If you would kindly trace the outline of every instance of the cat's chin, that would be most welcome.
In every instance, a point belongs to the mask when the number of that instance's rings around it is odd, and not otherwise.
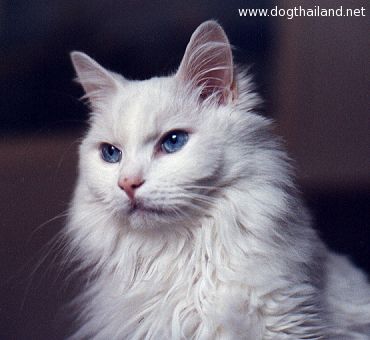
[[[154,207],[148,206],[141,204],[136,203],[131,205],[128,210],[125,214],[131,228],[136,229],[154,229],[158,228],[167,227],[175,224],[180,222],[177,216],[170,211],[160,207]]]

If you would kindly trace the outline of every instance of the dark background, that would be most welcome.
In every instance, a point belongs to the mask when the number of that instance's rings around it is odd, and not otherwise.
[[[313,212],[317,229],[332,249],[349,255],[358,266],[370,273],[370,152],[369,148],[370,48],[368,1],[362,1],[186,1],[103,1],[93,0],[67,1],[37,0],[33,1],[3,0],[0,4],[0,284],[0,339],[60,339],[66,332],[66,326],[59,321],[64,312],[61,308],[73,295],[80,282],[78,277],[72,277],[58,254],[64,245],[57,242],[58,232],[63,229],[64,216],[75,182],[78,141],[86,127],[87,109],[79,100],[82,90],[71,80],[75,76],[68,56],[71,50],[83,50],[107,68],[121,73],[131,79],[144,79],[156,75],[164,75],[176,70],[191,34],[200,23],[208,19],[217,19],[223,26],[235,48],[235,58],[238,63],[252,66],[258,89],[266,100],[262,113],[277,120],[277,132],[284,137],[290,154],[296,161],[298,180],[306,201]],[[291,20],[274,17],[240,18],[237,8],[271,8],[277,5],[285,9],[300,5],[304,8],[312,8],[316,5],[328,8],[360,8],[365,5],[367,17],[338,18],[296,18]]]

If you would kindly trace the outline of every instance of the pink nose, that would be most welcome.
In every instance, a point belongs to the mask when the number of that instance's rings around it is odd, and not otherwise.
[[[125,178],[122,180],[120,180],[118,184],[120,188],[124,190],[128,197],[132,200],[134,199],[134,197],[136,189],[140,187],[144,182],[144,180],[140,177],[139,177],[133,176],[135,177]]]

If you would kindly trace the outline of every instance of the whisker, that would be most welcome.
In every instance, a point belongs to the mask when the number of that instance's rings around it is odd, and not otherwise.
[[[183,192],[185,193],[180,193],[175,196],[172,200],[178,199],[176,200],[183,200],[185,199],[187,203],[190,201],[195,201],[199,202],[204,203],[210,206],[214,206],[216,201],[214,198],[206,196],[201,194],[195,193],[189,193]]]
[[[28,275],[28,282],[26,286],[23,298],[21,302],[20,309],[23,310],[24,306],[27,296],[34,281],[35,276],[38,271],[52,252],[55,251],[58,253],[59,249],[58,249],[62,243],[63,239],[63,230],[61,230],[55,234],[41,249],[39,253],[40,253],[40,258],[36,263],[32,270]],[[47,269],[39,278],[39,283],[43,279],[45,274],[50,269]],[[54,256],[51,263],[48,268],[55,262],[55,256]],[[29,264],[34,259],[32,259],[27,263]],[[24,269],[27,266],[25,265]]]
[[[66,210],[44,222],[34,229],[31,233],[26,243],[27,246],[31,241],[32,239],[35,235],[37,233],[44,227],[55,221],[68,216],[68,210]]]
[[[54,176],[55,179],[59,174],[58,174],[67,154],[75,144],[79,144],[81,143],[83,139],[82,137],[78,137],[70,143],[68,147],[66,148],[65,149],[62,154],[59,158],[59,159]]]
[[[177,217],[184,218],[190,222],[191,224],[194,220],[193,216],[189,215],[190,214],[185,211],[180,209],[180,208],[176,206],[173,206],[169,207],[170,211],[174,213]]]
[[[213,185],[197,184],[185,184],[181,186],[186,189],[204,189],[212,189],[216,190],[220,188],[221,187]]]

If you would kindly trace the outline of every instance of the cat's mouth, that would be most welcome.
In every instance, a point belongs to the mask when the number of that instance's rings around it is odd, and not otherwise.
[[[132,201],[128,213],[129,215],[140,214],[150,214],[161,215],[165,215],[168,213],[163,209],[158,207],[152,207],[145,205],[141,202],[137,201]]]

